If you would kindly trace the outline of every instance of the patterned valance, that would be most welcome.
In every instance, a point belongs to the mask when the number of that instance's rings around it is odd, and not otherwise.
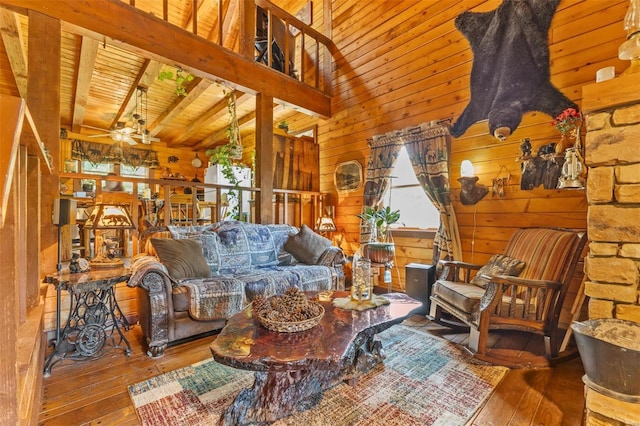
[[[94,164],[103,163],[115,163],[124,164],[136,168],[140,167],[155,168],[159,167],[157,155],[156,151],[139,149],[128,146],[122,146],[118,143],[111,144],[107,144],[77,140],[73,140],[71,156],[72,159],[89,161]]]

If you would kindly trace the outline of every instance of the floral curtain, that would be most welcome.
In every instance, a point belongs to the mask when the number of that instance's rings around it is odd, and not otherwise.
[[[434,240],[433,261],[434,265],[441,259],[462,259],[461,245],[458,226],[454,210],[451,205],[449,179],[449,164],[450,136],[448,127],[436,122],[430,122],[404,130],[404,144],[419,182],[430,200],[438,210],[440,214],[440,225]]]
[[[94,164],[103,163],[118,163],[127,165],[135,168],[142,167],[155,168],[159,167],[157,155],[156,151],[139,149],[127,146],[122,146],[118,143],[111,144],[107,144],[77,140],[72,140],[72,147],[71,158],[78,160],[89,161]]]
[[[364,205],[372,207],[378,204],[387,189],[392,171],[400,149],[405,146],[419,182],[429,198],[440,213],[440,227],[434,240],[433,263],[437,264],[439,259],[462,259],[459,231],[454,211],[451,205],[449,181],[449,159],[450,135],[448,127],[436,122],[431,122],[373,137],[368,142],[371,148],[364,191]]]

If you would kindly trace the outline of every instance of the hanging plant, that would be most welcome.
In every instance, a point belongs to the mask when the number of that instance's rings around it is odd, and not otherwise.
[[[224,91],[227,99],[227,108],[229,115],[229,123],[226,129],[226,134],[228,141],[230,159],[242,159],[242,147],[240,130],[237,118],[236,103],[236,98],[235,91],[229,91],[231,92]]]
[[[179,96],[187,96],[186,86],[194,79],[194,76],[184,70],[180,68],[176,68],[175,77],[173,71],[160,71],[158,76],[158,80],[162,81],[167,80],[174,80],[176,84],[176,94]]]
[[[238,220],[240,211],[239,202],[239,187],[240,181],[234,172],[233,166],[234,166],[231,155],[231,150],[229,144],[225,144],[206,151],[206,155],[208,156],[211,163],[220,165],[223,176],[228,180],[233,187],[227,194],[227,198],[229,205],[233,205],[232,209],[226,216],[227,218]]]

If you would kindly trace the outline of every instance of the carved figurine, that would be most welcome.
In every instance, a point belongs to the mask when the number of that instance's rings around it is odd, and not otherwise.
[[[525,138],[520,146],[522,157],[527,157],[531,156],[532,150],[532,146],[530,140],[531,139]]]
[[[86,272],[90,270],[90,265],[88,260],[80,257],[79,253],[73,253],[70,261],[69,268],[70,273],[79,273]]]
[[[76,273],[80,272],[80,268],[78,260],[79,260],[80,256],[77,252],[72,254],[72,259],[70,260],[69,269],[70,273]]]

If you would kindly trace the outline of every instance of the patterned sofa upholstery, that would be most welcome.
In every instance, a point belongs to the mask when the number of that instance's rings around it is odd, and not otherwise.
[[[305,291],[344,290],[343,264],[347,261],[341,249],[331,245],[324,250],[315,264],[303,264],[284,248],[288,239],[299,231],[296,227],[288,225],[263,225],[232,221],[223,222],[200,226],[173,226],[146,230],[140,237],[140,246],[145,252],[132,260],[132,277],[127,285],[137,287],[139,319],[148,348],[148,354],[153,357],[161,356],[169,343],[223,327],[227,318],[243,309],[258,295],[270,296],[283,293],[286,288],[293,286]],[[206,277],[188,277],[177,279],[172,276],[166,265],[160,261],[152,242],[154,238],[188,239],[199,241],[210,275]]]

